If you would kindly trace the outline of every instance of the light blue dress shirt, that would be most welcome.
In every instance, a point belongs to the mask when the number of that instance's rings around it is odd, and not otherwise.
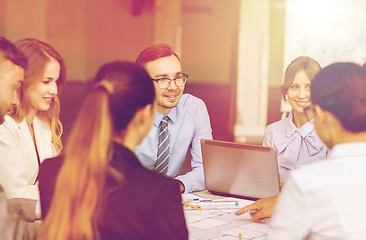
[[[209,115],[205,103],[200,99],[189,94],[183,94],[176,107],[170,110],[167,115],[170,119],[168,122],[168,129],[170,136],[170,155],[167,176],[178,179],[184,184],[186,193],[189,192],[203,190],[205,187],[201,148],[200,139],[212,139],[212,133]],[[135,152],[143,166],[149,169],[154,170],[157,158],[158,142],[158,127],[164,115],[156,112],[154,123],[150,131],[139,146],[138,145]],[[192,157],[191,161],[192,171],[184,175],[179,176],[189,148],[190,148]]]
[[[279,167],[280,183],[285,182],[285,181],[290,170],[295,169],[306,164],[325,159],[328,151],[327,147],[319,138],[314,128],[313,119],[299,128],[297,128],[293,122],[293,116],[291,112],[288,118],[283,119],[268,126],[267,125],[265,138],[263,142],[263,146],[274,147],[277,151],[277,156]]]

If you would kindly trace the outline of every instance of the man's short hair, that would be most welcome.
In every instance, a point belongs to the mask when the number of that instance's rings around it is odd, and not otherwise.
[[[4,37],[0,37],[0,64],[4,59],[10,61],[14,64],[26,70],[28,66],[28,62],[27,58],[23,52],[17,48],[16,49],[15,45],[5,38]]]
[[[146,48],[140,53],[135,62],[136,64],[143,65],[147,63],[148,62],[153,61],[160,58],[167,57],[172,55],[176,56],[179,61],[180,61],[180,58],[178,56],[172,49],[169,45],[165,44],[156,44]]]

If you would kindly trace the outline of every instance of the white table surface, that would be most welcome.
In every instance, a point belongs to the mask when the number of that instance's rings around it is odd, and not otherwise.
[[[253,202],[253,201],[236,198],[218,196],[212,194],[207,191],[203,191],[191,194],[183,194],[182,196],[183,200],[189,201],[195,199],[209,199],[213,201],[238,201],[239,205],[237,208],[233,208],[227,209],[219,207],[216,209],[211,209],[207,210],[203,209],[199,211],[186,206],[184,212],[189,233],[189,239],[192,240],[220,239],[231,240],[239,240],[239,234],[241,234],[241,239],[245,240],[250,239],[259,240],[266,239],[266,236],[268,228],[268,224],[256,223],[252,221],[248,213],[238,216],[233,213],[243,207]]]

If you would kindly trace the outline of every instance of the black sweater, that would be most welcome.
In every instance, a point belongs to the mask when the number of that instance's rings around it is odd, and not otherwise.
[[[182,207],[180,191],[179,185],[177,181],[158,174],[143,167],[134,154],[130,150],[119,144],[114,144],[114,154],[111,163],[112,167],[122,174],[123,178],[123,183],[118,181],[109,174],[107,174],[105,185],[100,203],[101,216],[98,220],[98,226],[101,239],[111,240],[116,239],[127,239],[131,240],[138,239],[188,239],[188,233]],[[43,161],[40,169],[39,182],[42,216],[46,216],[51,202],[56,179],[63,161],[62,157],[57,157]]]

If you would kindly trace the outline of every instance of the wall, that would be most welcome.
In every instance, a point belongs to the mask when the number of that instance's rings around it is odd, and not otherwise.
[[[184,0],[182,4],[182,58],[184,71],[189,74],[189,80],[186,87],[186,91],[199,97],[205,101],[210,115],[214,138],[221,140],[234,141],[234,132],[233,127],[235,122],[236,112],[236,101],[237,71],[239,10],[240,0],[225,1],[217,0]]]
[[[234,133],[236,141],[253,141],[250,139],[262,139],[264,135],[267,122],[268,86],[269,47],[270,37],[270,0],[257,0],[259,1],[242,0],[240,8],[239,45],[237,92],[237,116]]]
[[[94,0],[87,3],[87,24],[86,28],[87,50],[87,64],[88,70],[87,77],[89,78],[93,76],[99,66],[107,61],[112,61],[117,59],[134,61],[137,57],[140,51],[153,43],[154,21],[154,6],[153,1],[142,1],[142,10],[140,14],[136,15],[132,14],[132,0]]]
[[[6,1],[4,0],[0,0],[0,36],[5,36],[5,30],[6,24],[5,26],[6,19],[6,15],[5,17],[6,11]]]
[[[282,85],[284,73],[283,61],[284,57],[284,40],[286,8],[286,0],[271,0],[270,19],[270,46],[269,59],[268,90],[268,102],[267,125],[272,123],[281,119],[281,99],[280,86]]]
[[[47,9],[46,0],[39,0],[37,5],[31,1],[11,0],[1,0],[5,3],[4,20],[4,35],[11,40],[14,41],[24,37],[35,37],[41,39],[46,39],[47,17]]]
[[[239,9],[239,0],[224,1],[220,0],[184,0],[182,8],[182,22],[183,26],[182,39],[182,47],[183,51],[182,57],[185,63],[185,67],[193,77],[195,82],[204,83],[210,83],[229,84],[233,81],[232,65],[237,66],[237,61],[236,57],[237,48]],[[236,80],[236,73],[233,80]]]
[[[154,17],[153,13],[154,7],[153,1],[149,0],[143,1],[141,14],[134,15],[132,11],[134,0],[80,0],[76,1],[70,0],[57,1],[53,0],[37,0],[36,5],[34,1],[12,0],[0,0],[1,12],[5,13],[0,19],[1,34],[12,41],[28,37],[34,37],[49,43],[57,49],[65,59],[68,69],[68,80],[73,81],[87,81],[94,75],[97,68],[104,62],[118,59],[134,61],[141,49],[153,43]]]

